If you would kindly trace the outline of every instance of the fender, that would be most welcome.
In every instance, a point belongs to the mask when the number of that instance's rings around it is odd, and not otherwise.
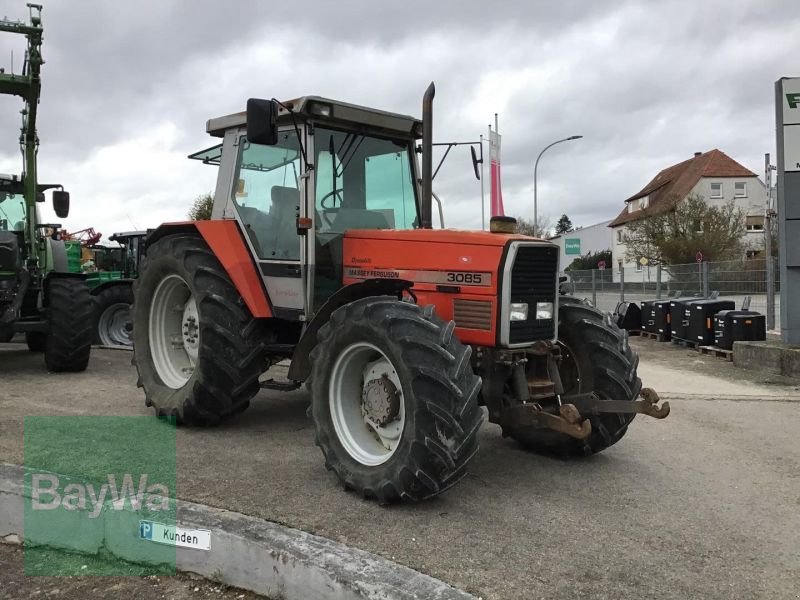
[[[199,233],[222,265],[253,316],[257,318],[268,318],[274,316],[261,278],[258,273],[252,256],[244,241],[242,233],[237,222],[230,219],[224,220],[210,220],[169,223],[161,225],[149,234],[146,242],[147,246],[166,236],[181,233],[195,234]]]
[[[362,298],[381,295],[392,295],[402,299],[403,291],[410,290],[413,286],[413,282],[400,279],[369,279],[348,285],[340,289],[328,299],[314,316],[307,326],[293,352],[287,378],[296,381],[304,381],[310,375],[311,369],[310,354],[317,343],[317,332],[329,320],[332,313],[341,306]]]

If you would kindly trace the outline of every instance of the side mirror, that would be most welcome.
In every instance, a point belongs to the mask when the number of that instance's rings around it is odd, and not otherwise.
[[[246,115],[247,123],[247,137],[249,142],[264,145],[275,145],[278,141],[277,119],[278,107],[276,102],[270,100],[256,99],[252,98],[247,100],[247,111]]]
[[[58,218],[67,218],[69,214],[70,204],[70,197],[69,192],[61,190],[54,190],[52,194],[53,208]]]
[[[480,180],[480,172],[477,166],[483,162],[483,158],[478,158],[474,146],[470,146],[470,149],[474,172],[476,179]],[[482,148],[481,153],[482,155]]]

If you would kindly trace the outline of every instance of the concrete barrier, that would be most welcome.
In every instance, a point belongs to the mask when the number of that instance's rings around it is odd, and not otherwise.
[[[736,367],[762,371],[800,379],[800,347],[787,345],[777,341],[767,340],[769,341],[735,341],[733,347],[733,362]]]
[[[159,565],[174,561],[178,570],[192,572],[234,586],[272,597],[285,599],[390,600],[395,599],[466,600],[474,597],[441,581],[367,552],[298,530],[238,513],[182,501],[177,501],[177,524],[179,528],[210,531],[209,550],[171,546],[140,539],[139,521],[158,518],[143,507],[137,510],[127,505],[122,509],[107,502],[98,516],[92,519],[77,510],[56,530],[38,526],[35,531],[24,531],[24,505],[31,500],[23,485],[24,469],[17,465],[0,464],[0,538],[94,554],[105,552],[128,562]],[[73,534],[81,527],[91,528],[88,536],[83,528],[79,537]]]

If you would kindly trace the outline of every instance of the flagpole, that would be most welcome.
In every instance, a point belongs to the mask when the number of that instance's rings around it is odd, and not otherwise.
[[[483,134],[480,134],[481,161],[480,166],[481,200],[481,216],[482,230],[485,230],[485,207],[484,184],[484,162],[483,155]]]

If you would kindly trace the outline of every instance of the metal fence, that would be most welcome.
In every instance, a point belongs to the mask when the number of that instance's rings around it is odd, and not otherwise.
[[[749,259],[745,260],[657,266],[648,265],[637,268],[583,270],[567,271],[570,280],[567,285],[574,295],[591,300],[595,306],[604,311],[613,311],[618,303],[623,300],[639,303],[644,300],[672,297],[679,293],[684,296],[706,296],[716,291],[720,298],[734,301],[737,309],[741,307],[745,297],[751,296],[750,309],[767,315],[767,327],[771,330],[776,328],[776,317],[780,310],[780,287],[778,261],[775,257],[765,259]]]

